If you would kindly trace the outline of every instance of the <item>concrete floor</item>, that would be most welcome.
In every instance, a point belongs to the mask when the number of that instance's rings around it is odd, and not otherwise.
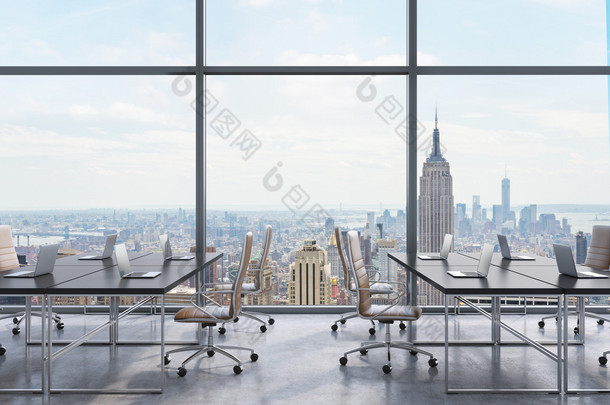
[[[385,350],[377,349],[365,356],[350,354],[347,366],[341,367],[338,361],[344,351],[357,347],[361,341],[384,339],[382,332],[370,338],[367,331],[371,323],[358,319],[350,320],[333,333],[330,327],[336,315],[307,315],[277,315],[275,324],[264,334],[258,330],[258,325],[245,318],[229,326],[225,336],[214,335],[216,343],[252,347],[261,356],[256,363],[250,362],[247,352],[243,352],[244,372],[234,376],[231,361],[219,355],[197,359],[187,365],[188,374],[179,378],[175,370],[188,354],[176,353],[166,368],[163,394],[137,395],[104,395],[54,394],[49,397],[35,394],[0,394],[0,404],[141,404],[190,403],[287,404],[343,403],[372,404],[597,404],[610,402],[610,394],[570,395],[544,394],[444,394],[444,346],[423,346],[435,354],[440,363],[438,368],[429,368],[426,356],[411,356],[408,352],[393,351],[393,372],[385,376],[381,369],[385,361]],[[118,346],[84,345],[57,360],[53,369],[53,387],[58,388],[157,388],[161,382],[159,346]],[[469,347],[450,347],[450,379],[452,388],[518,388],[555,387],[556,364],[534,349],[525,346]],[[0,357],[0,388],[38,387],[41,379],[40,346],[24,346],[24,334],[12,336],[10,320],[0,324],[0,341],[7,349],[7,353]],[[587,345],[570,347],[570,385],[591,388],[610,388],[610,374],[607,367],[599,365],[597,359],[603,351],[610,350],[610,329],[607,324],[599,327],[594,320],[587,320]],[[488,339],[490,335],[489,321],[478,315],[450,316],[450,337],[464,339]],[[139,315],[122,320],[120,338],[128,340],[159,338],[159,316]],[[61,316],[66,326],[62,331],[53,330],[54,339],[72,339],[107,319],[102,315],[68,315]],[[534,338],[555,339],[554,322],[548,322],[545,331],[537,327],[538,315],[509,315],[502,318],[506,322]],[[444,334],[443,316],[425,315],[417,323],[417,338],[442,341]],[[166,339],[195,339],[194,325],[175,324],[169,316],[166,322]],[[406,332],[392,325],[394,340],[405,340]],[[39,335],[39,325],[34,323],[33,336]],[[108,337],[103,331],[95,340]],[[503,332],[503,339],[510,340],[511,336]]]

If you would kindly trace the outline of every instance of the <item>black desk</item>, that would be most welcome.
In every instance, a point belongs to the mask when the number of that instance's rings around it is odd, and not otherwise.
[[[445,295],[445,386],[447,393],[470,392],[506,392],[506,390],[482,389],[449,389],[449,375],[448,352],[449,348],[448,317],[448,298],[454,297],[488,318],[491,322],[492,342],[479,342],[483,344],[500,345],[501,329],[505,329],[512,334],[553,360],[557,363],[557,389],[534,389],[510,390],[520,392],[554,392],[558,393],[562,391],[562,337],[561,316],[557,324],[557,352],[553,353],[542,345],[501,321],[500,302],[500,297],[510,295],[521,296],[526,295],[557,296],[558,304],[558,312],[562,314],[563,304],[562,289],[552,284],[544,282],[516,272],[506,271],[497,267],[491,268],[487,278],[455,278],[447,274],[447,270],[476,270],[477,259],[451,252],[447,261],[438,261],[431,265],[429,261],[417,259],[415,255],[408,255],[404,253],[391,253],[387,255],[410,272],[432,285]],[[489,313],[471,302],[464,296],[490,296],[492,300],[492,309]]]

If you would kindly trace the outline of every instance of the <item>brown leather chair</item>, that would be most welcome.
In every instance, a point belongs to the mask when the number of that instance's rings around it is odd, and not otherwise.
[[[610,226],[606,225],[594,225],[592,228],[591,238],[584,266],[599,270],[608,270],[610,267]],[[597,325],[603,325],[606,321],[610,322],[610,319],[601,316],[595,313],[585,311],[584,313],[585,317],[589,317],[597,319]],[[538,324],[540,328],[544,328],[546,319],[557,317],[557,313],[552,315],[543,317]],[[580,325],[577,320],[577,325],[574,329],[574,334],[579,334],[580,330]],[[570,311],[569,314],[578,314],[578,311]]]
[[[263,289],[263,272],[268,254],[270,249],[272,234],[272,227],[268,224],[265,229],[265,233],[261,253],[259,259],[250,261],[248,268],[248,273],[253,274],[254,278],[253,283],[243,283],[242,288],[242,296],[260,294]],[[260,331],[264,333],[267,329],[267,324],[272,325],[276,322],[271,316],[267,315],[268,319],[267,322],[260,318],[254,313],[241,310],[238,317],[234,318],[236,323],[239,319],[239,316],[247,317],[261,323]],[[210,283],[211,289],[216,290],[227,290],[232,288],[232,284],[224,283],[217,284],[215,283]],[[219,328],[219,333],[222,334],[226,333],[225,323]]]
[[[205,353],[211,358],[217,352],[238,363],[233,369],[235,374],[240,374],[243,370],[241,360],[224,349],[243,350],[250,351],[250,359],[254,362],[259,358],[252,348],[233,346],[215,345],[213,341],[213,327],[220,323],[232,321],[239,315],[241,307],[241,293],[243,283],[247,270],[252,248],[252,232],[245,234],[239,270],[230,290],[199,291],[191,297],[192,306],[182,309],[175,315],[174,320],[181,323],[198,323],[208,328],[208,342],[204,345],[193,345],[168,351],[165,356],[165,365],[171,363],[170,354],[185,351],[196,351],[183,362],[176,372],[180,377],[185,376],[187,372],[185,366],[188,362]],[[224,295],[229,295],[230,305],[222,305],[213,300],[212,295]],[[208,303],[201,306],[196,301],[202,298]]]
[[[358,235],[356,231],[348,231],[347,254],[349,263],[356,286],[358,302],[357,308],[359,316],[364,319],[375,320],[386,325],[385,342],[363,342],[360,347],[345,352],[339,361],[343,367],[348,363],[347,355],[358,351],[362,355],[366,355],[369,350],[376,348],[386,348],[388,361],[382,368],[384,373],[390,373],[392,369],[391,364],[390,348],[409,350],[412,355],[423,354],[429,356],[429,367],[436,367],[439,361],[430,353],[416,347],[411,343],[402,341],[391,341],[390,326],[394,321],[414,321],[420,318],[422,311],[420,307],[412,306],[398,305],[401,296],[397,293],[393,304],[387,305],[377,305],[372,303],[370,283],[361,253]]]
[[[342,234],[340,229],[337,225],[334,230],[335,241],[342,266],[344,277],[344,284],[347,290],[354,294],[356,293],[356,287],[351,275],[351,271],[349,270],[343,247]],[[406,288],[403,283],[382,281],[372,282],[371,280],[371,294],[380,294],[389,295],[395,292],[392,284]],[[340,315],[342,316],[331,325],[331,330],[334,332],[338,330],[338,323],[345,324],[348,319],[355,318],[359,316],[357,311],[351,311]],[[369,335],[374,335],[376,332],[375,323],[371,320],[372,326],[369,330]],[[368,278],[371,279],[371,272],[377,272],[374,270],[370,270],[366,265]],[[404,330],[407,326],[401,321],[399,327]]]
[[[0,225],[0,272],[14,269],[21,266],[13,244],[11,228],[7,225]],[[11,332],[15,335],[20,333],[20,325],[25,319],[25,311],[22,312],[0,316],[0,319],[14,318],[13,319],[14,326]],[[61,318],[58,314],[53,313],[53,319],[58,330],[64,329],[64,325],[61,321]],[[41,312],[37,311],[32,311],[30,316],[42,316]],[[3,354],[4,348],[0,347],[0,354]],[[26,299],[30,299],[28,296]]]

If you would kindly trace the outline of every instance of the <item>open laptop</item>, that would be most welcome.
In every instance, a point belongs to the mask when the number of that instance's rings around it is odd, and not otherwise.
[[[41,245],[37,262],[34,270],[25,271],[21,271],[5,275],[3,277],[11,277],[24,278],[35,277],[50,273],[53,271],[59,247],[59,244],[50,245],[42,246]]]
[[[117,239],[118,234],[107,235],[104,249],[102,255],[97,256],[95,255],[84,256],[77,258],[80,260],[101,260],[109,258],[112,256],[113,248]]]
[[[453,235],[447,233],[444,238],[443,244],[441,248],[440,255],[430,256],[432,255],[418,255],[418,258],[424,260],[447,260],[452,243],[453,239]]]
[[[516,255],[512,255],[505,235],[497,234],[497,236],[499,243],[500,250],[503,258],[510,260],[520,260],[531,261],[535,260],[535,258],[528,256]]]
[[[476,271],[448,271],[447,273],[453,277],[460,278],[486,278],[489,272],[491,261],[493,256],[494,246],[490,244],[484,244]]]
[[[190,260],[196,257],[193,255],[187,255],[177,256],[173,255],[168,235],[164,234],[159,236],[162,253],[164,260]]]
[[[161,274],[161,272],[139,271],[131,271],[130,263],[126,248],[124,244],[114,245],[115,254],[118,268],[121,278],[152,278],[156,277]]]
[[[608,276],[599,274],[589,271],[578,271],[581,269],[589,269],[588,267],[582,266],[578,266],[578,270],[573,257],[571,247],[566,245],[552,244],[555,252],[556,260],[559,272],[572,277],[581,278],[608,278]]]

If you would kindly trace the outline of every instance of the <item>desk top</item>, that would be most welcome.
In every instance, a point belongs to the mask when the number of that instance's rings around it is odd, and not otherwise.
[[[58,257],[56,261],[56,265],[68,266],[91,267],[96,267],[99,269],[112,266],[117,264],[115,258],[114,253],[110,258],[98,260],[79,260],[80,257],[94,255],[90,253],[83,253],[83,254],[59,257]],[[146,252],[128,252],[128,256],[130,260],[134,260],[151,254],[152,253]]]
[[[206,253],[204,257],[198,262],[194,259],[190,261],[165,261],[160,254],[153,254],[141,257],[131,262],[132,268],[137,267],[135,271],[161,271],[160,275],[154,278],[148,278],[132,279],[128,278],[122,279],[117,267],[113,266],[64,282],[48,287],[47,292],[51,295],[159,295],[164,294],[192,276],[198,271],[214,262],[222,257],[222,253]]]
[[[435,265],[422,265],[415,255],[408,255],[404,253],[389,253],[388,256],[402,266],[413,272],[418,276],[445,294],[455,295],[558,295],[563,292],[558,286],[548,283],[511,271],[507,271],[496,266],[491,268],[487,278],[455,278],[447,274],[447,270],[476,271],[477,260],[463,256],[473,262],[467,261],[468,265],[451,263],[453,256],[460,257],[457,253],[450,254],[448,261],[436,261]],[[462,259],[456,259],[456,262],[462,263]]]
[[[610,295],[610,278],[606,279],[580,279],[561,274],[558,270],[555,259],[536,256],[536,261],[524,261],[504,259],[499,253],[494,253],[492,264],[496,267],[527,276],[543,282],[549,283],[557,286],[563,290],[565,294],[580,295]],[[586,270],[605,275],[610,276],[610,272],[587,268]],[[477,253],[460,253],[471,258]]]

